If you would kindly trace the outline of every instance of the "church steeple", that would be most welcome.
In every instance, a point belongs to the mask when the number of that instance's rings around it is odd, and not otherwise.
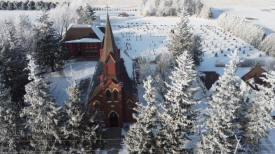
[[[105,32],[104,44],[103,49],[103,53],[100,59],[104,63],[107,58],[107,56],[111,53],[114,58],[117,59],[117,47],[116,47],[113,34],[110,22],[108,11],[107,12],[107,18]]]

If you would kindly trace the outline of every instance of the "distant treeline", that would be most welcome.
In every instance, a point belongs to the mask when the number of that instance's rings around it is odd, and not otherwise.
[[[136,8],[110,8],[107,10],[114,12],[116,11],[121,12],[121,11],[134,12],[138,11],[138,9]],[[106,8],[104,7],[93,7],[93,10],[96,11],[106,11]]]
[[[56,7],[59,3],[57,2],[51,2],[35,1],[0,1],[0,10],[48,10]]]

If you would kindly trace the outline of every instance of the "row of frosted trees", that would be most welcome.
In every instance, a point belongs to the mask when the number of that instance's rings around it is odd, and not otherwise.
[[[58,1],[57,3],[51,2],[35,1],[0,1],[0,10],[49,10],[56,7],[58,5]]]

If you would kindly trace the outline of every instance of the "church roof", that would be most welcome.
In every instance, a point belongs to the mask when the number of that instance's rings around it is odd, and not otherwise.
[[[109,18],[109,16],[107,13],[107,19],[105,31],[104,42],[103,50],[103,54],[101,58],[101,61],[104,62],[105,62],[105,61],[110,53],[112,54],[115,59],[119,58],[117,56],[117,48],[115,44],[114,38],[111,26]]]

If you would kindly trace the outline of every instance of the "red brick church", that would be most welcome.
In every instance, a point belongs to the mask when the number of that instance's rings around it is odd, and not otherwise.
[[[124,62],[120,55],[120,50],[116,47],[108,13],[107,15],[107,20],[103,45],[103,49],[100,50],[100,60],[96,69],[93,79],[93,83],[89,97],[88,104],[91,108],[96,118],[104,123],[106,127],[123,127],[123,123],[130,123],[134,122],[132,115],[134,112],[133,108],[135,107],[136,97],[137,92],[134,81],[130,79],[128,75],[125,67]]]

